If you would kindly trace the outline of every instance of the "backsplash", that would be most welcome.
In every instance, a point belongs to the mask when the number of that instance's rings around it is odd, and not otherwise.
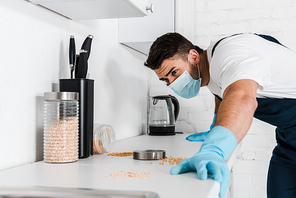
[[[60,78],[69,78],[69,41],[70,35],[75,35],[77,51],[84,40],[89,34],[94,36],[91,54],[89,58],[89,68],[90,78],[95,80],[95,123],[110,124],[114,129],[117,140],[139,135],[146,131],[146,123],[147,69],[143,66],[144,56],[118,43],[118,19],[112,19],[81,21],[73,21],[23,0],[1,1],[0,12],[0,22],[1,26],[0,39],[0,56],[2,60],[0,68],[1,77],[0,84],[2,93],[0,99],[0,170],[2,170],[23,164],[34,162],[43,159],[43,92],[58,91],[58,83]]]

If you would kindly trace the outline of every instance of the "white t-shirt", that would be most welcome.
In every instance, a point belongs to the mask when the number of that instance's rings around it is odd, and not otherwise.
[[[211,53],[212,49],[216,42],[212,42],[207,51],[210,68],[210,80],[208,86],[211,92],[223,98],[223,94],[226,88],[231,84],[242,79],[250,79],[255,81],[259,84],[257,92],[257,97],[262,98],[296,98],[296,53],[289,49],[281,45],[272,42],[253,34],[243,34],[230,37],[223,40],[218,44],[212,58]]]

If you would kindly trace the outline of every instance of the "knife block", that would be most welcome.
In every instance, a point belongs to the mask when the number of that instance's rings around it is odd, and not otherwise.
[[[79,92],[79,158],[86,158],[93,155],[93,137],[94,115],[94,80],[90,79],[79,78],[77,79],[60,79],[60,92]]]

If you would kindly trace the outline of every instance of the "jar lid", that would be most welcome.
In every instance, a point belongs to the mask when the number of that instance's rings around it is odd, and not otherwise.
[[[133,159],[142,160],[155,160],[164,159],[166,157],[166,153],[165,150],[136,150],[134,151],[133,152]]]
[[[77,92],[45,92],[44,95],[44,100],[48,101],[55,100],[79,100],[79,93]]]

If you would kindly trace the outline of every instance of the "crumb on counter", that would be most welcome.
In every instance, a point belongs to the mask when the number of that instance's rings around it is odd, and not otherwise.
[[[133,154],[133,152],[115,152],[107,154],[108,156],[123,157],[128,156],[132,156]]]
[[[159,160],[159,165],[164,165],[164,163],[169,163],[169,165],[176,165],[180,163],[183,159],[188,159],[188,157],[183,157],[173,158],[171,155],[168,159],[168,157],[160,159]]]
[[[151,170],[148,174],[147,169],[144,170],[144,172],[140,172],[135,170],[134,168],[132,171],[124,172],[123,170],[119,171],[116,170],[115,173],[111,173],[110,176],[110,177],[115,179],[118,180],[120,178],[141,178],[143,180],[147,180],[150,175],[152,175],[152,171]],[[108,178],[109,176],[110,175],[106,175],[105,178]]]

